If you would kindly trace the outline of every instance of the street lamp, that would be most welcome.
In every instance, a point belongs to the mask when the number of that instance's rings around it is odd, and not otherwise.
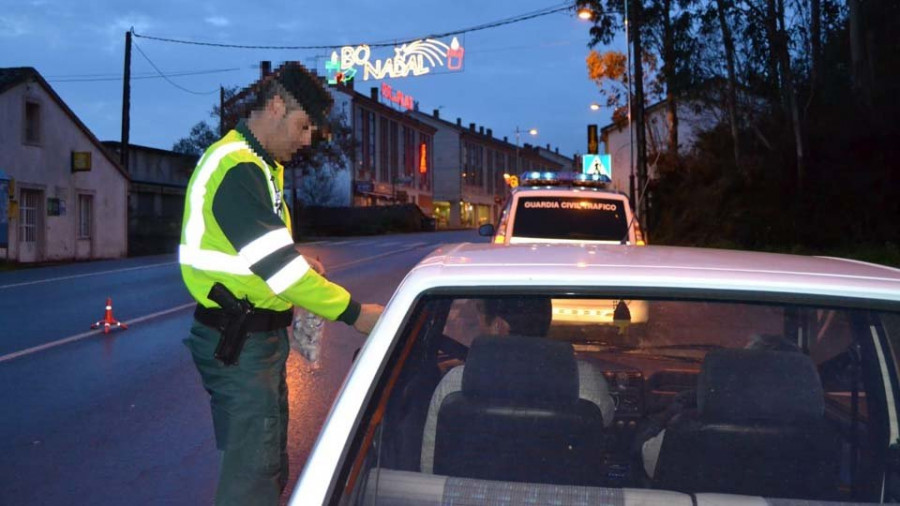
[[[593,12],[588,6],[583,6],[577,9],[577,15],[579,19],[586,20],[591,20],[593,16]]]
[[[593,103],[591,103],[590,106],[589,106],[592,111],[596,111],[600,109],[600,105],[595,102]]]
[[[517,126],[514,132],[516,136],[516,175],[521,174],[520,167],[519,157],[520,134],[527,132],[524,130],[522,130]],[[531,128],[526,131],[532,136],[537,136],[538,132],[537,128]]]

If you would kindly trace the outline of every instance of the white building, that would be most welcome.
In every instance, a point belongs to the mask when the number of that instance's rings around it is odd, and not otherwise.
[[[0,159],[0,172],[5,173],[7,192],[0,196],[2,216],[0,227],[6,227],[6,242],[0,232],[0,259],[21,262],[124,257],[127,252],[127,209],[128,177],[116,161],[34,68],[0,68]]]

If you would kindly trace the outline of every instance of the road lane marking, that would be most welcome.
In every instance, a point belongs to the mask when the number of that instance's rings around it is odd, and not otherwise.
[[[103,328],[94,330],[71,336],[23,350],[11,353],[0,357],[0,363],[31,354],[63,345],[97,335],[103,333]],[[124,322],[130,326],[139,323],[155,318],[173,313],[185,309],[196,306],[196,302],[192,302],[146,315]]]
[[[178,261],[173,261],[171,262],[166,262],[141,266],[110,270],[79,274],[31,281],[4,285],[0,285],[0,290],[45,283],[93,276],[152,268],[170,265],[177,265]]]
[[[413,246],[405,248],[394,250],[344,263],[331,267],[326,267],[326,275],[336,271],[342,270],[359,264],[378,259],[395,254],[397,254],[411,251],[419,248],[421,246]]]
[[[88,338],[102,333],[104,329],[96,329],[23,350],[0,356],[0,364],[17,358]],[[336,265],[326,269],[327,273],[343,270],[366,262],[392,255],[412,251],[428,243],[417,243],[407,248],[387,252]],[[170,314],[196,305],[196,301],[171,308],[146,315],[124,322],[130,326],[134,324]],[[132,270],[135,268],[129,268],[121,270]],[[159,266],[168,264],[155,264]]]

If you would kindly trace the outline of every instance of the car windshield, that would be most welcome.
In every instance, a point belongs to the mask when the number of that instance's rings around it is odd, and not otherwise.
[[[627,240],[627,221],[625,203],[620,200],[604,198],[593,198],[586,196],[549,196],[543,197],[521,196],[517,201],[512,237],[564,240],[619,241]]]
[[[442,293],[423,297],[411,311],[371,398],[344,466],[342,504],[447,504],[516,504],[595,504],[628,490],[651,489],[660,503],[692,505],[691,493],[721,493],[776,498],[880,502],[890,440],[897,438],[897,420],[887,415],[894,388],[885,364],[895,361],[898,314],[831,305],[686,299],[647,299],[571,295]]]

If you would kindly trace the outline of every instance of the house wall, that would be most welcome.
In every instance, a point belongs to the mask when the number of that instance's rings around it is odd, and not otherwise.
[[[108,158],[102,147],[91,139],[44,88],[38,82],[23,82],[0,95],[0,166],[15,182],[14,206],[21,206],[23,191],[42,191],[36,232],[37,239],[34,251],[20,239],[21,214],[15,214],[9,222],[9,246],[6,256],[9,260],[40,261],[89,258],[116,258],[125,256],[127,251],[127,179]],[[25,143],[25,100],[40,104],[40,135],[37,144]],[[80,194],[93,196],[93,215],[90,238],[77,238]],[[71,156],[73,151],[91,152],[92,168],[89,172],[71,173]],[[57,216],[48,216],[48,199],[60,199],[61,213]]]

